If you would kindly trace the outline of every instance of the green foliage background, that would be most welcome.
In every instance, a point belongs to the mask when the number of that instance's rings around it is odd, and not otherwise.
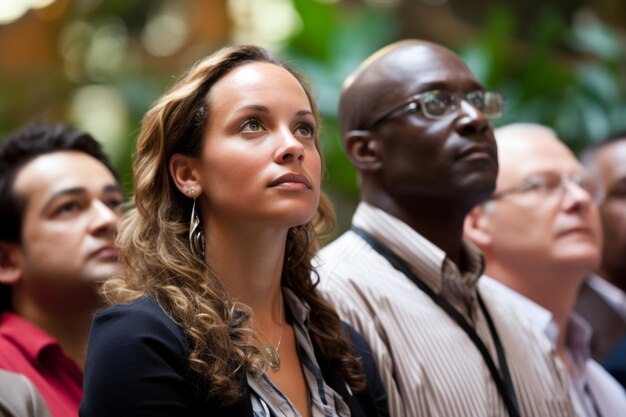
[[[626,132],[626,46],[623,32],[597,20],[572,25],[553,5],[545,3],[537,9],[530,22],[518,20],[514,9],[500,3],[487,8],[477,36],[454,45],[445,45],[459,53],[486,87],[504,93],[506,106],[503,117],[493,122],[497,126],[517,122],[536,122],[552,127],[576,154],[588,145],[618,132]],[[319,92],[319,101],[325,128],[323,140],[328,170],[326,189],[339,207],[340,229],[348,226],[350,220],[343,212],[351,213],[358,194],[354,170],[344,156],[339,137],[336,115],[338,92],[344,79],[365,58],[378,48],[400,38],[398,10],[368,8],[346,11],[333,5],[316,3],[314,7],[308,0],[294,0],[304,22],[303,30],[291,40],[286,53],[312,77]],[[519,36],[521,24],[528,36]]]
[[[346,0],[342,1],[291,0],[301,20],[301,28],[290,37],[278,53],[293,63],[312,79],[323,117],[322,141],[327,165],[325,188],[338,207],[340,230],[346,226],[358,198],[355,173],[345,157],[339,139],[336,115],[339,92],[344,79],[364,59],[377,49],[395,40],[407,37],[419,37],[436,41],[458,52],[486,87],[502,92],[506,99],[506,112],[495,124],[500,125],[512,122],[533,121],[553,127],[564,141],[575,151],[617,132],[626,131],[626,45],[625,16],[616,16],[618,24],[608,24],[583,1],[523,2],[476,1],[471,4],[463,1],[408,0],[391,2]],[[9,77],[2,72],[2,53],[0,49],[0,134],[4,134],[31,120],[63,119],[71,92],[82,85],[95,83],[114,87],[123,97],[131,120],[125,138],[115,147],[107,148],[125,179],[125,186],[130,189],[130,156],[141,118],[150,105],[192,61],[181,61],[174,74],[171,65],[162,69],[150,62],[138,66],[131,56],[121,70],[111,73],[84,74],[82,79],[69,81],[60,68],[52,68],[43,77],[35,70]],[[147,11],[154,2],[146,0],[134,1],[111,0],[101,2],[99,7],[81,14],[72,9],[63,17],[63,25],[80,20],[96,24],[117,18],[125,26],[131,43],[136,40],[147,20]],[[417,24],[414,9],[423,15],[435,10],[435,3],[456,15],[458,26],[451,25],[431,34],[421,20]],[[620,0],[604,0],[598,3],[598,10],[626,12]],[[205,55],[228,41],[205,44]]]

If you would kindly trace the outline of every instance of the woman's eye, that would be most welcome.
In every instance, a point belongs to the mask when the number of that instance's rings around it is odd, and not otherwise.
[[[297,127],[296,132],[298,135],[306,137],[314,137],[314,130],[313,126],[307,123],[306,124],[302,124]]]
[[[241,126],[241,131],[256,132],[260,131],[262,130],[262,126],[261,122],[257,119],[247,119]]]

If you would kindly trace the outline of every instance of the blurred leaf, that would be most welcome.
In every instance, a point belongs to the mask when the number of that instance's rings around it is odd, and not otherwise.
[[[619,130],[626,129],[625,105],[626,74],[618,62],[624,62],[624,54],[620,55],[618,38],[614,32],[600,25],[568,27],[565,20],[558,10],[549,5],[543,5],[536,13],[537,18],[525,23],[528,29],[528,41],[513,37],[515,22],[511,17],[512,10],[502,6],[496,7],[489,13],[483,34],[462,48],[462,56],[481,81],[489,88],[500,90],[505,96],[505,113],[495,124],[500,125],[516,122],[534,122],[553,127],[562,139],[576,151],[591,142],[598,141]],[[569,49],[576,44],[576,51],[594,52],[593,56],[600,57],[594,61]]]
[[[617,34],[607,26],[596,23],[576,24],[567,38],[568,44],[574,49],[583,52],[588,53],[608,61],[615,61],[620,55],[620,43]]]
[[[329,53],[329,49],[332,30],[337,20],[335,7],[328,3],[324,3],[313,0],[292,0],[295,8],[299,14],[303,24],[302,30],[293,37],[289,43],[289,48],[297,50],[301,53],[321,60],[327,60]]]
[[[613,127],[612,131],[613,133],[622,132],[626,132],[626,100],[622,99],[622,101],[620,104],[609,109],[609,119],[612,126]]]
[[[516,21],[511,9],[496,4],[489,12],[487,17],[484,31],[477,40],[477,42],[468,45],[460,50],[460,54],[470,68],[481,82],[488,87],[505,78],[511,66],[511,59],[513,55],[511,52],[511,46],[516,26]]]
[[[576,77],[582,88],[588,92],[592,96],[608,104],[616,103],[619,98],[619,91],[618,80],[608,68],[597,63],[583,63],[575,69]]]

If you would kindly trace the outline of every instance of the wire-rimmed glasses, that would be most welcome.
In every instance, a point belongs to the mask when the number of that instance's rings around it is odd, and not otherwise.
[[[462,95],[443,90],[432,90],[413,95],[399,105],[390,110],[384,112],[380,115],[375,117],[366,125],[365,129],[369,129],[384,120],[395,115],[412,111],[420,111],[423,116],[429,119],[436,120],[441,119],[458,112],[461,106],[461,101],[465,100],[478,109],[489,119],[493,119],[501,116],[504,106],[504,97],[499,93],[490,91],[478,90]]]
[[[562,195],[568,183],[574,184],[579,188],[585,191],[590,197],[592,204],[599,206],[603,201],[605,197],[605,191],[600,181],[595,177],[583,172],[570,174],[566,174],[550,171],[537,173],[532,175],[519,185],[494,193],[490,200],[495,200],[507,195],[518,193],[532,192],[542,196],[547,197],[559,193]]]

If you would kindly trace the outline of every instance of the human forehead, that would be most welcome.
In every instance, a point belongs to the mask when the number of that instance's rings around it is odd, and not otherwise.
[[[303,86],[289,71],[275,64],[264,62],[250,62],[235,68],[219,80],[211,90],[210,96],[214,107],[224,104],[228,105],[243,101],[271,101],[275,99],[281,102],[287,99],[291,100],[298,99],[302,101],[301,105],[307,107],[310,111],[310,103]]]
[[[558,139],[550,134],[531,130],[525,132],[521,130],[513,136],[498,139],[498,155],[500,169],[498,179],[498,189],[517,184],[536,173],[549,172],[568,174],[583,171],[582,166],[568,147]]]
[[[418,92],[433,89],[446,89],[454,91],[469,91],[482,88],[481,84],[462,60],[456,55],[447,49],[421,45],[419,46],[407,47],[392,53],[381,63],[381,68],[377,71],[381,74],[395,74],[398,87],[413,92]]]
[[[83,152],[75,151],[59,151],[39,156],[30,161],[21,168],[15,179],[13,189],[16,195],[26,200],[29,206],[33,205],[42,206],[53,195],[65,189],[83,188],[90,192],[95,194],[100,192],[111,185],[118,186],[117,180],[106,166],[95,158]]]
[[[600,174],[608,181],[614,181],[620,178],[626,177],[626,138],[623,140],[619,140],[615,142],[606,144],[598,149],[596,155],[596,160]]]

